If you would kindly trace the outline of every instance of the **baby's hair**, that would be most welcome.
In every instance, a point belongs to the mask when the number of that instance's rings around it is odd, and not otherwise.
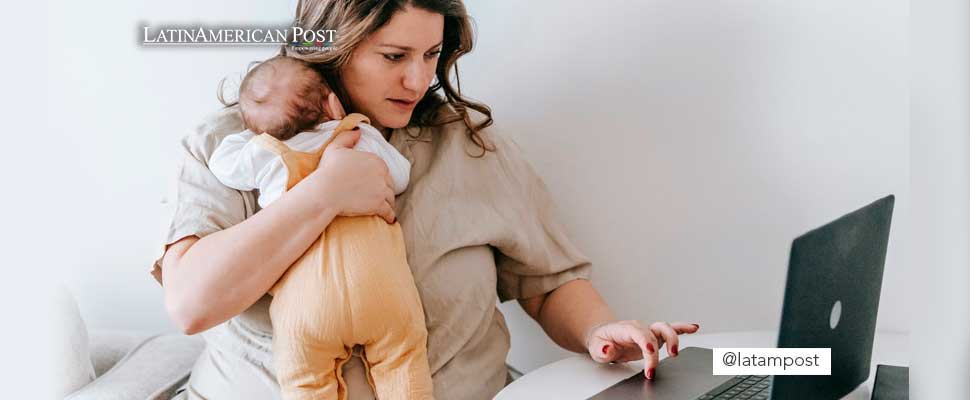
[[[245,126],[255,133],[267,133],[281,140],[285,140],[302,131],[313,128],[325,115],[323,104],[329,91],[321,74],[308,63],[295,58],[279,55],[251,65],[239,88],[237,104],[239,104]],[[276,75],[285,67],[295,68],[285,73],[293,74],[294,84],[291,88],[293,93],[276,93],[272,91],[261,91],[254,89],[254,83],[261,81],[269,82],[281,79]],[[254,117],[252,112],[262,107],[270,107],[274,104],[272,100],[276,100],[279,109],[264,110],[259,117]],[[220,83],[220,101],[226,104],[221,95],[223,87]],[[282,99],[282,105],[278,104]]]

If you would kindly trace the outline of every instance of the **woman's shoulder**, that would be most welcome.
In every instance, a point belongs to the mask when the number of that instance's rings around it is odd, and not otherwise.
[[[473,168],[461,168],[460,170],[477,175],[477,179],[497,179],[507,181],[511,180],[527,184],[535,181],[537,177],[536,172],[529,161],[525,151],[516,140],[513,132],[509,132],[501,123],[494,123],[478,131],[478,142],[473,138],[467,125],[462,118],[437,127],[432,133],[432,140],[438,142],[437,163],[447,158],[447,163],[456,163],[467,164]],[[476,124],[486,120],[486,116],[473,110],[469,110],[472,123]],[[483,152],[483,146],[488,147]]]
[[[241,115],[238,106],[226,107],[206,115],[193,131],[181,138],[181,145],[184,150],[190,153],[198,159],[204,161],[208,160],[222,141],[228,136],[245,130]]]
[[[479,143],[473,136],[467,122],[455,110],[452,106],[445,104],[439,112],[439,118],[451,121],[432,128],[434,138],[458,148],[467,148],[470,154],[482,154],[482,146],[490,150],[484,153],[485,158],[489,153],[508,152],[510,156],[520,156],[521,150],[516,141],[503,128],[501,124],[491,123],[477,132]],[[489,117],[473,109],[468,109],[469,119],[473,126],[485,122]]]

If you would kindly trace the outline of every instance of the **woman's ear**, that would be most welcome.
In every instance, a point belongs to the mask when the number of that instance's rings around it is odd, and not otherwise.
[[[335,93],[330,92],[326,98],[324,102],[323,108],[327,115],[331,120],[338,120],[343,119],[346,115],[345,111]]]

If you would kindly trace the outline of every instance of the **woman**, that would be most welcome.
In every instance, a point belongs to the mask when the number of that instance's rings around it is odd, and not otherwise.
[[[645,326],[635,321],[618,321],[589,282],[590,263],[567,237],[556,218],[553,202],[541,181],[511,142],[490,130],[490,109],[465,98],[452,85],[449,74],[459,57],[471,50],[473,41],[468,17],[460,0],[367,1],[359,0],[306,0],[297,5],[296,25],[308,30],[336,29],[338,38],[329,52],[289,54],[316,63],[349,110],[364,114],[412,164],[410,188],[395,199],[385,164],[373,155],[352,150],[356,136],[344,136],[328,148],[317,171],[258,214],[252,193],[243,193],[221,186],[206,168],[206,161],[223,137],[242,128],[237,109],[230,106],[201,125],[199,134],[187,137],[179,177],[179,193],[164,255],[153,271],[164,287],[166,308],[175,322],[188,334],[202,333],[208,344],[180,398],[267,399],[279,397],[269,353],[271,330],[266,292],[337,215],[380,215],[389,222],[401,221],[409,261],[425,309],[428,331],[428,351],[436,399],[490,399],[509,381],[505,361],[509,348],[508,332],[495,300],[516,299],[556,343],[573,352],[585,352],[598,362],[645,359],[647,377],[652,379],[659,349],[666,342],[670,354],[677,355],[678,335],[698,331],[697,324],[656,322]],[[352,400],[373,396],[357,358],[343,369]]]

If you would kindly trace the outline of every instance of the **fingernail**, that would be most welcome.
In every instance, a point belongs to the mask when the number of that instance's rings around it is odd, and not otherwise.
[[[647,372],[647,379],[652,380],[653,380],[654,376],[654,368],[650,368]]]
[[[694,326],[698,329],[701,327],[697,324],[691,324]]]
[[[604,345],[602,349],[602,353],[605,354],[607,354],[608,348],[609,350],[609,345]]]
[[[655,352],[655,350],[652,344],[653,343],[647,343],[646,347],[647,347],[648,352],[653,353]]]
[[[671,352],[675,357],[678,353],[678,345],[675,345],[671,347]]]

